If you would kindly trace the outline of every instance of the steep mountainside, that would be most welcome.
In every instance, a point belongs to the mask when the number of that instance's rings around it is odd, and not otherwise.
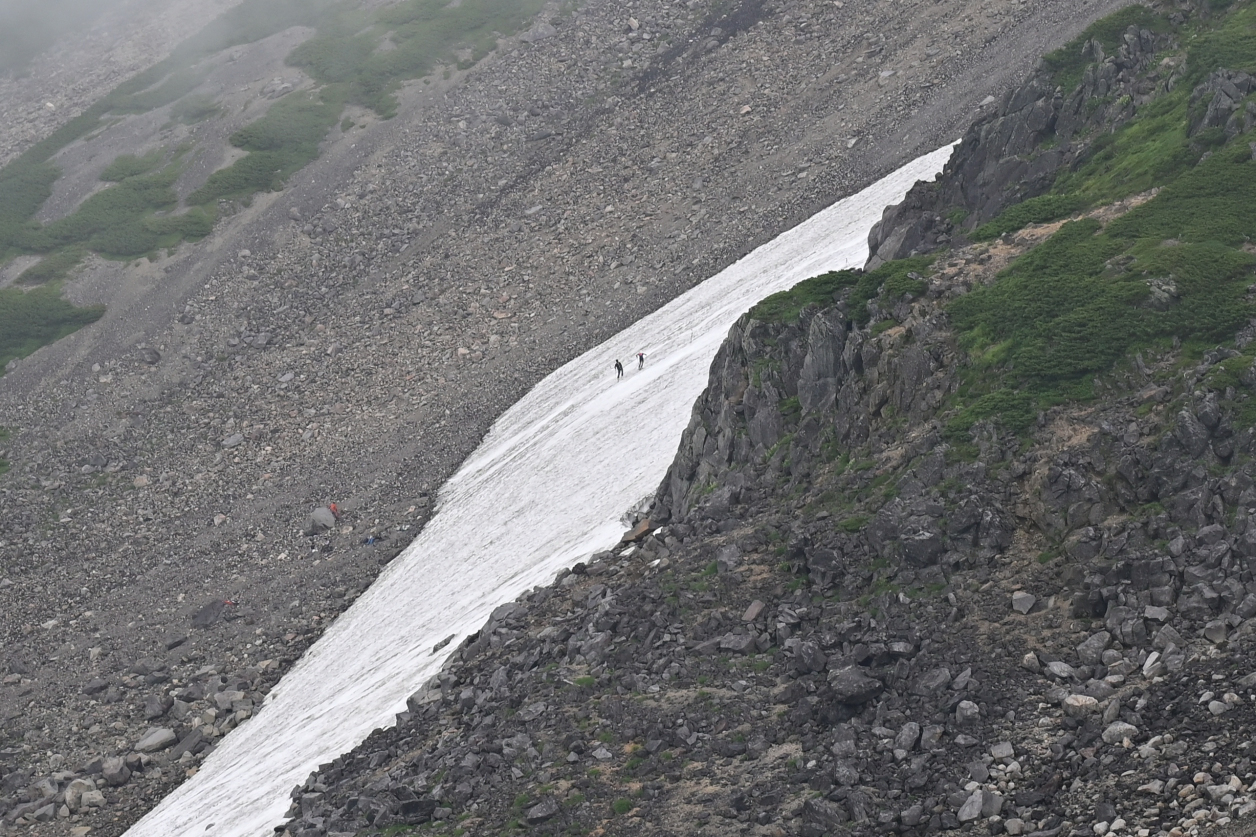
[[[555,4],[474,66],[450,64],[400,90],[397,115],[388,121],[353,109],[331,127],[317,161],[249,204],[228,202],[211,236],[126,262],[89,257],[64,287],[72,301],[107,306],[100,321],[16,363],[0,380],[1,459],[0,640],[0,829],[40,834],[118,834],[195,767],[214,743],[247,718],[284,670],[425,522],[436,486],[474,446],[493,419],[541,376],[799,219],[909,158],[957,137],[975,109],[1024,74],[1042,46],[1071,36],[1118,0],[1006,4],[1002,0],[790,2]],[[310,31],[295,27],[211,58],[230,106],[195,123],[196,130],[227,130],[226,121],[284,100],[274,77],[305,78],[282,59]],[[37,218],[52,225],[78,198],[105,190],[89,141],[143,160],[147,143],[188,130],[165,105],[70,142],[54,158],[68,179]],[[331,501],[343,512],[338,525],[314,539],[301,534],[311,510]]]
[[[895,229],[927,230],[953,208],[980,216],[949,218],[950,249],[816,278],[759,304],[730,331],[649,517],[618,546],[499,611],[410,702],[397,724],[321,770],[295,791],[289,835],[513,833],[574,834],[1025,834],[1038,835],[1252,833],[1256,684],[1256,464],[1256,320],[1250,290],[1256,278],[1256,137],[1252,132],[1253,4],[1239,2],[1189,10],[1167,6],[1104,22],[1053,61],[1057,80],[1086,86],[1114,74],[1143,98],[1081,101],[1083,114],[1120,106],[1061,139],[1042,118],[1042,71],[976,125],[937,185],[918,187],[914,204],[890,212],[874,241],[889,242]],[[1061,163],[987,210],[977,182],[1060,149]],[[953,244],[964,233],[990,243]],[[1073,101],[1063,86],[1049,101]]]

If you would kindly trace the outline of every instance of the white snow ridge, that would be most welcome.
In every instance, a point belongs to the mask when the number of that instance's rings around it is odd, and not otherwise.
[[[494,607],[552,579],[561,568],[614,544],[622,533],[620,515],[656,490],[674,454],[717,349],[736,319],[760,299],[822,272],[861,265],[867,257],[867,235],[886,205],[899,201],[914,181],[935,177],[952,151],[949,145],[912,162],[854,196],[841,201],[761,247],[671,303],[549,375],[498,420],[478,449],[440,491],[437,512],[418,537],[307,653],[270,694],[256,717],[225,737],[200,770],[126,833],[130,837],[263,837],[284,819],[291,790],[319,765],[353,748],[375,728],[391,725],[410,694],[437,672],[448,649],[434,654],[432,645],[453,633],[458,640],[480,628]],[[619,358],[626,374],[618,381],[612,365]],[[644,369],[638,371],[635,353],[647,351]]]

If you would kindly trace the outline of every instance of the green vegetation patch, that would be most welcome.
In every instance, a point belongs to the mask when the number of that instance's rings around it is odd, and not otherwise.
[[[1231,10],[1213,23],[1204,22],[1191,36],[1187,43],[1188,62],[1187,87],[1193,87],[1218,68],[1244,71],[1251,73],[1256,72],[1256,7],[1250,3],[1224,5]],[[1220,5],[1214,0],[1214,8],[1220,9]]]
[[[961,396],[961,409],[947,428],[956,434],[965,433],[974,421],[995,416],[1011,430],[1025,431],[1041,408],[1062,399],[1085,397],[1090,379],[1133,351],[1173,337],[1200,348],[1227,341],[1256,310],[1245,294],[1256,277],[1256,257],[1240,248],[1256,234],[1256,166],[1243,136],[1104,229],[1094,220],[1073,221],[1001,273],[996,281],[950,303],[950,315],[973,364]]]
[[[59,285],[50,284],[29,290],[14,288],[0,289],[0,375],[10,360],[27,356],[42,346],[55,341],[99,319],[104,313],[104,306],[77,308],[61,297]]]
[[[21,245],[31,219],[46,199],[51,196],[52,186],[60,175],[59,169],[51,164],[26,162],[21,159],[0,170],[0,263],[26,251]]]
[[[203,94],[188,96],[178,101],[171,109],[171,116],[172,120],[186,124],[193,124],[220,114],[221,108],[217,101],[211,96]]]
[[[160,165],[163,155],[160,150],[155,150],[141,157],[128,154],[121,155],[102,172],[99,179],[106,182],[120,182],[129,178],[148,174]]]
[[[342,86],[344,101],[366,107],[387,119],[395,114],[397,103],[393,94],[402,81],[429,74],[439,63],[454,61],[453,49],[462,48],[471,50],[471,59],[460,66],[471,66],[495,48],[498,36],[512,34],[526,25],[543,8],[540,0],[465,0],[454,5],[440,0],[409,0],[381,9],[373,18],[344,6],[321,18],[317,35],[296,48],[287,59],[289,64],[302,68],[322,84]]]
[[[852,289],[847,300],[852,318],[862,325],[870,320],[867,303],[881,294],[888,300],[897,300],[907,293],[921,294],[928,285],[920,276],[921,272],[927,271],[934,260],[934,256],[920,256],[887,263],[872,271],[853,269],[829,272],[803,281],[788,290],[771,295],[754,306],[749,313],[752,318],[765,322],[782,323],[796,321],[803,310],[809,306],[825,306],[833,304],[843,290]]]
[[[1207,150],[1188,138],[1186,116],[1189,88],[1180,88],[1145,107],[1136,118],[1113,133],[1099,136],[1091,143],[1086,161],[1074,171],[1062,174],[1053,186],[1053,194],[1061,196],[1074,196],[1085,204],[1098,205],[1115,201],[1169,182],[1192,168]]]
[[[78,265],[86,254],[85,250],[79,247],[65,247],[41,259],[38,263],[27,269],[17,277],[18,284],[27,285],[37,285],[49,282],[59,281],[68,277],[69,272]]]
[[[1193,169],[1205,156],[1225,146],[1228,139],[1219,127],[1188,136],[1190,94],[1194,86],[1220,67],[1256,73],[1256,6],[1247,3],[1216,19],[1195,23],[1184,32],[1187,80],[1139,109],[1136,117],[1113,133],[1103,133],[1091,140],[1084,159],[1075,169],[1060,173],[1049,194],[1022,202],[969,233],[972,240],[987,240],[1031,224],[1058,220],[1086,208],[1107,204],[1172,182]],[[1165,21],[1143,6],[1133,6],[1095,24],[1079,40],[1044,59],[1051,67],[1066,52],[1079,68],[1085,69],[1080,47],[1091,34],[1101,38],[1109,52],[1124,29],[1133,22],[1159,32],[1167,30]],[[1069,91],[1073,76],[1067,75],[1060,83]],[[1196,103],[1196,110],[1207,107],[1207,100]],[[1073,86],[1080,80],[1082,70],[1078,68]]]
[[[974,229],[968,236],[975,241],[983,241],[996,238],[1006,233],[1019,230],[1030,224],[1046,223],[1064,218],[1086,207],[1088,202],[1079,195],[1056,195],[1052,194],[1029,199],[1011,207],[992,220]]]
[[[320,141],[339,118],[344,103],[335,89],[319,92],[290,94],[274,104],[263,118],[242,128],[230,137],[230,144],[249,152],[230,166],[212,173],[203,187],[190,194],[187,199],[188,204],[207,204],[224,199],[246,199],[256,192],[279,190],[288,176],[318,157]]]
[[[170,164],[155,173],[151,171],[161,164],[164,154],[158,150],[141,157],[122,155],[102,172],[102,179],[115,184],[89,195],[71,215],[45,225],[29,220],[4,226],[0,221],[0,240],[10,254],[43,254],[44,259],[18,276],[20,284],[35,284],[62,280],[90,250],[111,258],[130,258],[147,254],[161,247],[173,247],[181,240],[201,238],[212,230],[214,216],[200,208],[178,215],[159,214],[176,207],[177,199],[172,187],[179,174],[178,165]],[[41,184],[34,181],[31,192]]]
[[[439,62],[453,60],[455,49],[469,48],[475,61],[495,47],[496,39],[526,25],[542,7],[541,0],[466,0],[452,5],[442,0],[410,0],[369,12],[338,0],[244,0],[175,48],[169,57],[121,84],[98,103],[0,170],[0,264],[22,254],[49,254],[43,263],[22,275],[27,282],[57,280],[90,250],[111,257],[132,257],[208,234],[215,216],[209,205],[223,199],[247,201],[255,192],[281,189],[288,176],[318,157],[320,143],[339,119],[346,103],[363,105],[386,117],[396,113],[395,91],[402,82],[428,72]],[[229,142],[249,153],[216,173],[188,197],[189,213],[162,216],[178,204],[171,187],[178,172],[172,165],[158,171],[166,155],[159,151],[140,157],[126,154],[107,167],[101,179],[116,185],[91,195],[71,216],[43,226],[33,220],[60,175],[51,158],[66,146],[98,129],[109,114],[145,113],[171,104],[171,119],[191,123],[217,114],[220,106],[211,96],[194,94],[205,74],[205,60],[233,46],[255,42],[297,25],[315,28],[317,33],[290,54],[288,62],[309,72],[323,86],[311,92],[290,95],[272,105],[265,116],[234,133]],[[73,0],[50,0],[52,7],[71,9]],[[0,20],[9,13],[4,0],[0,0]]]
[[[156,211],[173,207],[178,202],[172,187],[179,169],[172,165],[154,174],[129,177],[88,197],[74,213],[38,229],[31,228],[24,242],[29,250],[46,252],[61,247],[72,247],[82,245],[105,256],[128,258],[143,255],[158,246],[159,236],[144,224],[146,217]]]
[[[1081,164],[1059,176],[1048,195],[1022,203],[972,233],[974,238],[986,238],[1158,188],[1158,195],[1102,228],[1092,219],[1065,224],[1050,240],[1020,258],[991,284],[953,302],[949,311],[971,363],[951,404],[956,409],[946,429],[952,441],[964,441],[973,423],[991,417],[1015,432],[1025,431],[1045,406],[1090,397],[1092,379],[1132,352],[1178,338],[1191,354],[1227,341],[1256,310],[1246,293],[1256,276],[1256,259],[1249,251],[1256,232],[1256,165],[1251,152],[1253,132],[1230,138],[1218,127],[1189,136],[1191,90],[1218,68],[1256,72],[1256,4],[1213,3],[1217,16],[1196,20],[1179,30],[1188,68],[1186,80],[1139,109],[1135,117],[1115,131],[1094,137]],[[1044,59],[1067,91],[1080,81],[1086,62],[1080,48],[1091,36],[1099,39],[1109,54],[1129,24],[1167,32],[1167,21],[1145,7],[1132,6],[1091,26],[1080,38]]]

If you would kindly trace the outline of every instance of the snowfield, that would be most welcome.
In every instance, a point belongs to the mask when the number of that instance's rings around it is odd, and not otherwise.
[[[758,300],[825,271],[861,265],[867,257],[867,235],[887,205],[900,201],[911,184],[939,173],[953,149],[949,146],[917,159],[859,193],[841,201],[761,247],[671,303],[549,375],[496,422],[480,446],[441,490],[436,514],[416,539],[308,652],[270,694],[256,717],[227,736],[198,772],[126,833],[131,837],[263,837],[285,818],[290,792],[317,766],[353,748],[375,728],[391,725],[409,696],[438,671],[450,648],[435,653],[432,646],[452,634],[456,642],[483,626],[493,608],[553,579],[558,570],[614,544],[623,532],[622,515],[655,491],[672,459],[695,400],[707,384],[709,365],[732,323]],[[645,368],[638,371],[635,354],[646,352]],[[615,359],[625,366],[624,378],[616,380]]]

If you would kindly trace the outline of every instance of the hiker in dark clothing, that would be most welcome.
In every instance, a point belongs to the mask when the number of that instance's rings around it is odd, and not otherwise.
[[[639,364],[638,368],[639,370],[643,369],[644,363],[644,357],[645,357],[644,353],[639,352],[636,356],[638,360]]]
[[[624,373],[624,369],[620,361],[617,359],[614,364],[614,366],[617,372],[617,379],[622,378]]]

